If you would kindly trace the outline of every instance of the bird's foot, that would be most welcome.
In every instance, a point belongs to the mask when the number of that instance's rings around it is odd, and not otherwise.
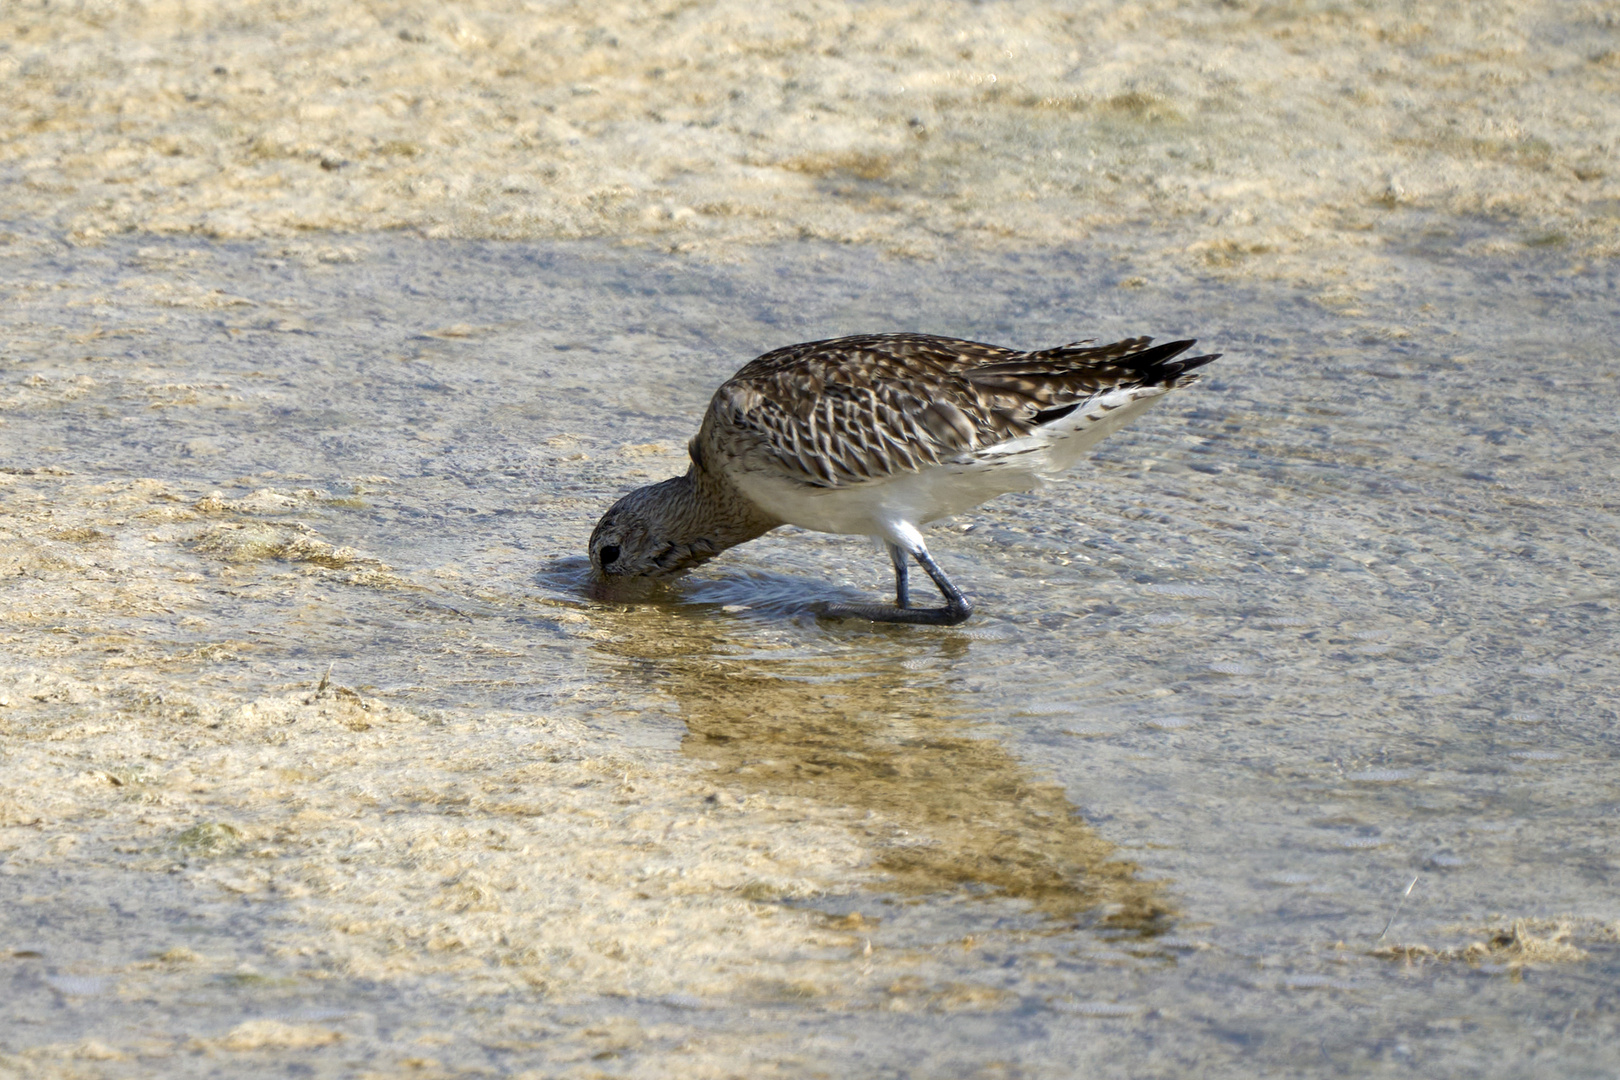
[[[825,605],[819,613],[825,617],[838,618],[860,618],[878,622],[952,626],[965,621],[972,613],[972,606],[965,599],[958,603],[951,603],[939,608],[900,607],[891,605],[858,603],[852,604],[837,603]]]

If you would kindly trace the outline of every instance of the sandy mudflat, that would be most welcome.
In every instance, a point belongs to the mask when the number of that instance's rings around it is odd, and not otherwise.
[[[632,3],[463,5],[299,2],[23,2],[0,12],[0,82],[7,88],[0,138],[9,216],[42,220],[77,238],[135,229],[234,238],[323,230],[421,229],[433,236],[628,240],[684,249],[807,237],[938,257],[954,249],[1085,242],[1100,226],[1152,222],[1170,233],[1143,244],[1161,258],[1262,275],[1373,277],[1383,248],[1411,240],[1412,212],[1482,224],[1467,241],[1479,252],[1562,246],[1575,260],[1615,254],[1620,237],[1620,51],[1614,7],[1596,0],[1468,3],[1208,2],[1108,3]]]
[[[1620,19],[1606,3],[412,5],[23,3],[0,6],[0,1070],[22,1076],[1250,1076],[1311,1063],[1366,1075],[1613,1076],[1620,1041],[1614,699],[1615,356],[1620,187]],[[756,352],[800,339],[914,328],[1032,347],[1085,336],[1192,334],[1227,354],[1205,379],[1105,445],[1073,483],[937,526],[929,542],[981,609],[962,629],[908,631],[818,621],[810,605],[882,592],[886,563],[863,543],[786,531],[736,550],[646,606],[593,602],[579,555],[592,522],[618,492],[676,471],[712,387]]]

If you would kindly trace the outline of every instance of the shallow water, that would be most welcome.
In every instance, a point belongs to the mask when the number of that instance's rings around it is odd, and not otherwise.
[[[758,248],[719,262],[596,245],[429,241],[393,234],[234,244],[138,239],[80,249],[20,228],[1,263],[7,368],[0,439],[9,527],[3,909],[8,1065],[203,1074],[249,1058],[261,1069],[597,1070],[602,1075],[1094,1075],[1385,1072],[1419,1075],[1612,1075],[1616,1059],[1615,579],[1614,272],[1409,252],[1355,304],[1138,268],[1124,234],[1081,250],[909,262],[813,244]],[[589,595],[581,549],[597,516],[623,489],[674,473],[714,385],[756,353],[795,341],[873,330],[925,330],[1032,348],[1082,337],[1193,336],[1226,356],[1049,491],[1005,498],[928,531],[932,551],[979,607],[961,628],[906,628],[817,619],[818,601],[884,594],[888,562],[870,542],[785,530],[733,551],[647,603],[610,605]]]

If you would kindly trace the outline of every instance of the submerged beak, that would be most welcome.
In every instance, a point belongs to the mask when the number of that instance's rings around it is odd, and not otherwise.
[[[642,603],[650,600],[667,588],[667,579],[655,577],[604,573],[592,567],[584,592],[590,599],[600,602],[614,604]]]

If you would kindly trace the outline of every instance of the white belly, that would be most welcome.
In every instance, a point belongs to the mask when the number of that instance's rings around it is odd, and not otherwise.
[[[742,493],[772,516],[803,528],[830,533],[888,536],[897,521],[921,524],[973,508],[991,498],[1010,491],[1028,491],[1039,485],[1042,478],[1023,468],[988,469],[972,464],[947,464],[893,478],[834,488],[821,488],[803,485],[774,474],[752,473],[733,478]]]

